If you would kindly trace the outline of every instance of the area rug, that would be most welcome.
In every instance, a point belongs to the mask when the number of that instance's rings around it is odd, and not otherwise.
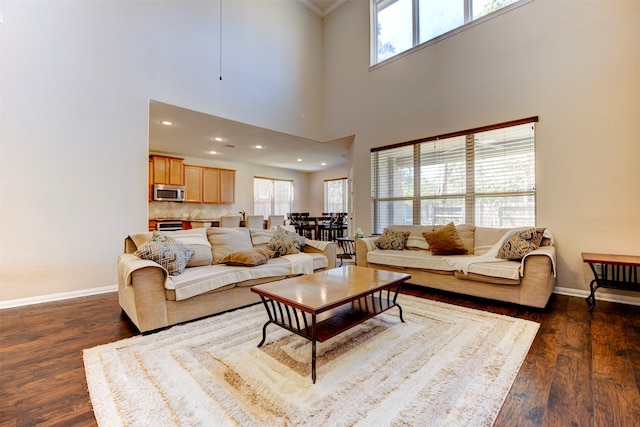
[[[311,381],[311,342],[272,324],[267,327],[267,340],[263,348],[257,348],[267,316],[263,306],[257,305],[158,332],[84,350],[84,360],[88,386],[97,421],[100,426],[394,426],[488,426],[492,425],[538,330],[538,323],[403,295],[398,298],[406,322],[401,324],[396,307],[317,346],[317,383]]]

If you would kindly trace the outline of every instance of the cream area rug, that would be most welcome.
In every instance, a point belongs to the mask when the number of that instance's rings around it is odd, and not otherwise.
[[[317,383],[311,381],[311,342],[272,324],[267,327],[267,340],[263,348],[257,348],[267,316],[263,306],[258,305],[178,326],[150,335],[138,336],[83,351],[88,387],[99,426],[466,426],[492,426],[538,329],[537,323],[399,294],[405,322],[401,324],[396,307],[317,346]]]

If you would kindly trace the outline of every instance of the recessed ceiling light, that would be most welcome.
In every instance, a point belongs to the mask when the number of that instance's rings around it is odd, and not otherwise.
[[[159,123],[163,124],[161,125],[170,126],[174,124],[172,121],[167,120],[163,120]]]
[[[219,137],[215,137],[214,140],[219,142],[223,141],[223,138]]]
[[[210,154],[214,154],[212,155],[219,154],[215,151],[210,151]]]
[[[303,160],[300,158],[298,158],[297,161],[300,162]]]
[[[322,162],[321,164],[322,166],[326,166],[328,164],[326,162]]]
[[[264,147],[261,145],[255,145],[254,148],[257,149],[261,149]]]

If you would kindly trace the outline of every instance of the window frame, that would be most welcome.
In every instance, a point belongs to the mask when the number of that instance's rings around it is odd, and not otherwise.
[[[386,7],[399,0],[370,0],[370,64],[369,71],[373,70],[383,65],[394,61],[447,38],[494,18],[518,8],[534,0],[519,0],[481,17],[473,19],[472,15],[471,0],[461,0],[464,4],[464,24],[437,36],[420,43],[419,14],[419,0],[412,0],[413,5],[412,10],[413,46],[407,49],[381,61],[378,61],[378,5],[387,3]]]
[[[419,225],[424,223],[425,218],[421,218],[423,202],[463,199],[464,222],[474,224],[478,213],[476,202],[488,198],[533,197],[533,227],[536,221],[535,148],[535,129],[533,133],[533,185],[531,189],[517,191],[507,190],[494,193],[476,191],[475,168],[475,135],[485,132],[516,127],[522,125],[535,125],[538,121],[538,116],[521,119],[419,139],[385,146],[371,148],[371,230],[374,234],[382,232],[381,219],[385,214],[395,216],[400,215],[400,222],[406,225]],[[466,177],[466,187],[463,193],[442,193],[434,195],[422,194],[421,188],[421,168],[427,165],[421,164],[421,149],[423,144],[440,140],[452,140],[461,136],[464,140]],[[412,166],[404,169],[395,168],[382,171],[376,165],[382,160],[399,161]],[[405,183],[410,183],[408,187],[395,185],[400,171],[404,171]],[[392,150],[404,150],[388,157],[381,157],[378,153]],[[393,184],[387,184],[390,178],[389,171],[394,172]],[[386,177],[385,186],[378,186]],[[406,215],[402,212],[410,212],[411,218]],[[502,224],[502,217],[498,217],[498,221]],[[519,153],[512,151],[510,155]],[[393,218],[395,224],[399,220]]]
[[[324,180],[324,212],[348,212],[348,177],[342,177],[340,178],[328,179]],[[328,182],[335,182],[340,180],[342,189],[342,209],[333,209],[329,208],[328,201]]]
[[[290,179],[281,179],[258,176],[254,176],[254,186],[253,205],[254,215],[258,215],[262,214],[263,216],[276,215],[286,215],[288,213],[293,211],[294,199],[294,181]],[[290,198],[288,201],[288,207],[285,212],[280,212],[275,209],[280,203],[275,201],[276,192],[274,191],[276,183],[289,183],[290,187]],[[269,201],[270,212],[262,212],[258,209],[256,209],[257,203],[257,192],[262,190],[257,189],[257,180],[269,181],[271,185],[269,190],[270,194],[267,194],[266,197]]]

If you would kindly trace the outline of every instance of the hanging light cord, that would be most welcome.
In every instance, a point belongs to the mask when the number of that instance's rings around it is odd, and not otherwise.
[[[219,39],[219,45],[220,43],[219,50],[219,60],[220,60],[219,64],[220,74],[219,79],[221,82],[222,78],[222,19],[223,21],[222,12],[222,0],[220,0],[220,25],[219,32],[220,30]]]

